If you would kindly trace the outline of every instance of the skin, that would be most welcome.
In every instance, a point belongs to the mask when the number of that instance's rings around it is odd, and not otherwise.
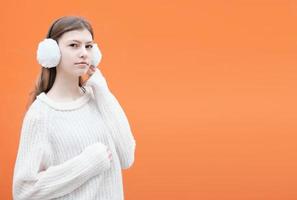
[[[86,29],[81,30],[76,30],[67,32],[62,35],[58,40],[58,44],[60,49],[61,55],[61,60],[57,68],[57,72],[55,81],[52,87],[46,95],[56,101],[63,102],[68,102],[76,99],[82,96],[84,94],[79,87],[78,82],[79,76],[83,76],[85,74],[91,75],[92,70],[90,69],[90,65],[78,65],[77,62],[85,62],[90,63],[91,56],[92,40],[92,34]],[[78,41],[72,41],[76,39]]]
[[[60,49],[61,55],[61,60],[57,68],[57,72],[55,81],[52,87],[46,94],[49,98],[55,101],[60,102],[66,102],[73,101],[85,94],[83,93],[78,84],[79,76],[87,75],[87,80],[86,78],[85,83],[95,71],[95,67],[90,65],[91,56],[91,52],[93,41],[91,33],[86,29],[81,30],[75,30],[64,33],[58,40],[58,44]],[[111,152],[108,148],[108,156],[111,161],[112,159]],[[82,65],[76,64],[79,62],[86,62],[86,65]]]

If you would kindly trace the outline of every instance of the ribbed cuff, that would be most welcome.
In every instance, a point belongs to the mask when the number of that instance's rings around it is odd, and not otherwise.
[[[88,156],[87,156],[89,161],[95,164],[95,170],[102,171],[104,171],[110,168],[111,164],[109,159],[108,157],[107,146],[102,143],[98,142],[97,142],[85,148],[84,153],[88,154]]]
[[[87,81],[86,84],[86,86],[98,87],[103,88],[108,88],[108,86],[106,80],[103,75],[99,69],[100,68],[96,68],[95,71]]]

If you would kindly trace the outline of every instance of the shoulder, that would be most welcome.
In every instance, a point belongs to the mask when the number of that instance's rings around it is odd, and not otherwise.
[[[30,122],[41,122],[45,116],[45,108],[43,104],[36,98],[29,107],[25,113],[23,121],[23,123]]]

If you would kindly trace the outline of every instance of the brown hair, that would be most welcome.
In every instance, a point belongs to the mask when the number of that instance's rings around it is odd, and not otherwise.
[[[69,31],[76,30],[86,29],[91,33],[93,40],[94,38],[93,29],[91,25],[85,18],[78,16],[64,16],[54,21],[50,27],[46,36],[46,38],[50,38],[56,40],[58,43],[58,39],[65,33]],[[56,76],[56,67],[49,68],[45,68],[41,66],[41,70],[39,75],[36,81],[35,87],[32,92],[31,90],[29,97],[30,95],[29,101],[27,105],[27,110],[30,106],[34,101],[39,94],[43,92],[47,93],[50,90],[54,83]],[[78,84],[82,89],[83,82],[82,77],[79,77]]]

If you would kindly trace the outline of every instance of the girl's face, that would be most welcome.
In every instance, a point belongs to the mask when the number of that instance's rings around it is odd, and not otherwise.
[[[61,52],[61,60],[58,66],[57,65],[57,70],[61,71],[69,75],[78,77],[84,75],[88,71],[90,64],[91,57],[91,53],[93,42],[91,33],[86,29],[81,30],[75,30],[64,33],[58,40],[58,44]]]

